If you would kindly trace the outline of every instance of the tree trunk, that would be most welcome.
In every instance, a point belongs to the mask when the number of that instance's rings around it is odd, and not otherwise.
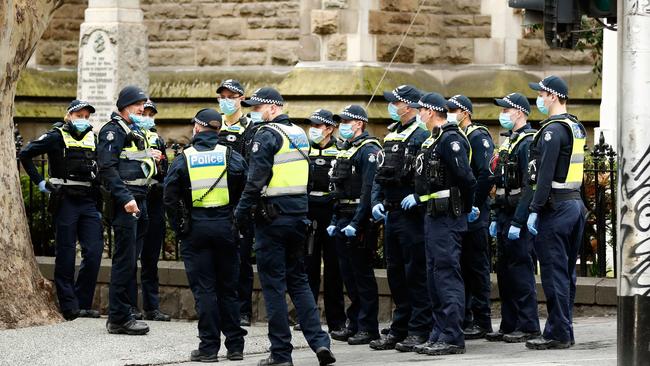
[[[53,11],[61,5],[62,0],[0,0],[0,162],[0,260],[0,328],[12,328],[55,323],[61,320],[54,301],[51,283],[42,277],[34,256],[28,229],[27,219],[22,197],[17,166],[15,162],[15,152],[13,128],[13,104],[20,72],[24,69],[37,44],[50,21]]]

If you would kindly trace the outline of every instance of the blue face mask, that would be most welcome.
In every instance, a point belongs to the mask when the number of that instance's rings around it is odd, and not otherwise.
[[[227,116],[234,114],[237,110],[236,102],[231,99],[223,98],[219,100],[219,105],[222,112]]]
[[[154,126],[155,128],[155,121],[153,117],[144,117],[142,123],[138,126],[146,130],[151,130]]]
[[[130,121],[136,126],[141,129],[144,129],[144,125],[146,124],[145,119],[146,117],[142,115],[136,115],[132,113],[130,113],[129,116]]]
[[[547,107],[544,104],[544,100],[542,96],[538,96],[536,102],[537,107],[540,112],[545,115],[548,115],[549,111]]]
[[[425,124],[422,120],[419,113],[416,116],[416,123],[420,125],[425,125]]]
[[[351,139],[354,135],[354,131],[352,130],[352,126],[351,122],[346,124],[340,124],[339,129],[339,134],[342,138],[347,140]]]
[[[86,119],[76,119],[71,121],[72,125],[77,132],[82,132],[89,128],[91,126],[90,122]]]
[[[262,112],[252,112],[254,111],[250,112],[250,116],[251,120],[254,124],[263,122]]]
[[[400,121],[400,116],[398,112],[398,107],[393,104],[394,103],[389,103],[388,108],[388,112],[390,116],[390,118],[394,121]]]
[[[501,112],[499,117],[499,121],[502,127],[506,129],[506,130],[510,130],[514,127],[514,123],[511,119],[509,113],[505,113]]]
[[[309,137],[311,141],[317,144],[318,144],[324,140],[325,136],[323,135],[323,131],[319,128],[314,127],[310,127],[309,132]]]

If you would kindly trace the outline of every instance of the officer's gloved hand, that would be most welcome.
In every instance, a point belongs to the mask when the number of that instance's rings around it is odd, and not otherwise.
[[[352,237],[356,236],[356,233],[357,229],[350,225],[347,226],[341,230],[347,237]]]
[[[374,219],[377,220],[381,220],[385,219],[385,209],[383,204],[381,203],[379,203],[372,208],[372,214]]]
[[[512,225],[511,225],[508,232],[508,239],[512,240],[516,240],[519,239],[521,229]]]
[[[415,194],[410,194],[401,201],[401,206],[403,210],[408,210],[418,205],[418,199],[417,199]]]
[[[38,188],[40,192],[49,194],[52,192],[48,189],[47,184],[48,183],[44,180],[42,180],[42,181],[38,183]]]
[[[336,231],[337,227],[335,225],[331,225],[327,227],[326,230],[329,236],[331,237],[335,236]]]
[[[489,228],[489,232],[490,236],[496,238],[497,234],[497,223],[496,221],[492,221],[490,224]]]
[[[527,221],[527,225],[528,231],[533,235],[537,235],[538,233],[536,226],[537,227],[538,214],[533,212],[534,213],[530,213]]]
[[[473,206],[471,211],[467,216],[467,221],[471,223],[475,221],[479,218],[480,214],[480,210],[477,207]]]

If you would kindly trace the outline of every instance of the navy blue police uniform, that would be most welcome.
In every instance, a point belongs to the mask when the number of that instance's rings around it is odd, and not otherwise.
[[[584,149],[586,134],[585,129],[575,116],[564,113],[552,116],[541,122],[541,127],[535,136],[530,152],[529,175],[532,182],[535,186],[535,191],[529,208],[530,212],[528,226],[537,219],[532,225],[538,232],[534,240],[535,252],[539,260],[542,283],[546,299],[548,314],[542,337],[527,341],[526,346],[533,349],[566,348],[575,342],[573,330],[573,307],[576,289],[576,262],[586,220],[586,209],[580,194],[583,176]],[[538,83],[529,84],[535,90],[542,90],[568,100],[568,89],[564,80],[551,75]]]
[[[30,178],[36,185],[45,180],[38,171],[32,160],[36,156],[47,154],[49,171],[50,209],[54,222],[56,250],[54,280],[60,309],[64,317],[69,320],[82,316],[99,316],[98,312],[91,309],[103,248],[101,215],[99,211],[98,169],[96,162],[96,138],[89,123],[78,130],[71,121],[64,123],[57,123],[54,128],[28,144],[19,154],[19,159]],[[87,109],[93,114],[96,110],[85,101],[74,100],[68,107],[68,113]],[[81,247],[82,259],[76,281],[75,274],[76,243],[78,239]]]
[[[467,214],[471,210],[476,182],[469,163],[471,148],[464,134],[456,123],[446,123],[432,131],[431,137],[424,142],[416,161],[415,188],[418,201],[427,206],[424,223],[428,286],[433,309],[433,327],[427,343],[418,351],[432,355],[455,353],[464,353],[465,347],[462,326],[464,315],[465,295],[460,263],[462,235],[467,229]],[[442,114],[446,113],[446,100],[437,93],[429,93],[412,106],[431,109]]]
[[[162,184],[168,168],[169,163],[167,159],[166,146],[164,140],[158,133],[157,129],[154,127],[147,131],[144,131],[151,147],[160,151],[163,157],[156,165],[156,172],[151,181],[147,198],[147,211],[150,224],[141,246],[138,250],[138,255],[140,259],[141,269],[140,273],[142,302],[144,313],[144,318],[148,320],[169,321],[170,317],[160,311],[158,267],[158,263],[163,245],[167,227],[165,218],[163,202],[163,188]],[[134,282],[131,291],[132,305],[137,315],[137,283]],[[157,114],[157,108],[154,102],[146,101],[144,107],[152,109]]]
[[[132,289],[136,278],[138,250],[142,245],[149,223],[146,200],[150,180],[154,173],[155,161],[148,154],[149,145],[144,132],[133,122],[125,120],[119,113],[113,111],[110,121],[103,126],[98,137],[99,141],[97,149],[99,170],[103,185],[110,194],[109,209],[112,213],[112,225],[114,233],[114,250],[112,254],[111,280],[109,288],[109,310],[107,328],[110,333],[124,333],[137,335],[147,333],[149,329],[145,323],[136,321],[132,312]],[[128,106],[148,99],[145,93],[137,87],[127,86],[119,94],[117,106],[121,110]],[[139,215],[125,212],[124,206],[134,199],[140,211]]]
[[[404,123],[398,122],[389,129],[389,134],[385,137],[383,149],[380,156],[372,194],[372,207],[381,204],[386,212],[384,232],[384,252],[387,265],[387,275],[392,298],[395,305],[389,334],[385,338],[370,345],[373,349],[389,349],[396,348],[401,351],[410,351],[414,345],[424,343],[427,339],[432,327],[432,318],[430,298],[421,295],[427,291],[423,219],[424,214],[422,209],[402,210],[401,201],[414,192],[413,176],[415,168],[415,159],[423,142],[429,137],[430,132],[414,117]],[[416,103],[421,97],[421,92],[411,86],[405,85],[384,93],[385,99],[390,103],[401,101],[408,104]]]
[[[199,132],[192,138],[191,145],[175,158],[164,181],[164,205],[181,241],[181,251],[190,287],[194,297],[199,320],[198,325],[200,343],[198,349],[192,353],[192,360],[198,361],[216,357],[220,348],[220,333],[224,333],[228,359],[243,355],[245,330],[240,327],[240,313],[238,296],[239,252],[233,233],[232,211],[238,202],[246,180],[247,164],[239,153],[219,143],[218,131],[221,120],[220,114],[212,109],[203,109],[196,114],[193,122],[209,129]],[[197,169],[198,173],[192,174],[189,169]],[[206,172],[209,168],[214,172]]]
[[[238,293],[240,304],[241,323],[245,326],[249,326],[251,321],[252,313],[252,303],[253,281],[254,277],[252,261],[252,248],[254,235],[252,221],[247,228],[241,233],[235,232],[235,240],[238,242],[240,251],[240,268]],[[224,124],[219,132],[219,143],[230,147],[248,160],[250,146],[254,133],[250,118],[242,114],[238,121],[231,125]],[[244,96],[245,89],[238,80],[232,79],[225,79],[216,90],[217,95],[224,90],[228,90],[239,95]]]
[[[341,274],[351,303],[346,311],[348,322],[347,327],[339,332],[332,332],[332,338],[353,344],[367,344],[371,341],[379,338],[378,321],[378,289],[373,267],[375,247],[374,237],[371,233],[372,227],[370,221],[372,187],[377,165],[377,154],[382,150],[378,140],[365,131],[351,140],[343,142],[339,147],[340,151],[333,167],[330,180],[333,184],[335,199],[334,215],[330,224],[336,227],[335,236]],[[353,120],[368,122],[367,114],[363,108],[357,105],[350,105],[333,118],[338,122]],[[356,235],[348,237],[341,230],[350,225],[356,229]]]
[[[468,223],[468,230],[463,235],[461,255],[461,265],[465,287],[465,314],[463,326],[466,339],[474,339],[481,338],[488,332],[492,331],[490,302],[491,286],[490,276],[491,268],[491,259],[488,232],[490,214],[489,201],[489,193],[493,185],[489,166],[494,150],[494,144],[487,127],[479,124],[469,123],[464,129],[472,150],[470,165],[477,181],[473,205],[481,211],[477,220]],[[449,110],[459,110],[468,112],[471,117],[473,111],[473,106],[471,100],[463,95],[455,95],[446,102]]]
[[[540,330],[538,313],[534,267],[532,256],[533,244],[532,237],[525,226],[528,216],[528,207],[532,199],[533,192],[528,177],[529,149],[536,131],[527,123],[516,130],[508,131],[507,139],[499,149],[494,174],[496,186],[496,195],[493,208],[497,242],[496,270],[501,307],[501,320],[499,331],[487,336],[488,340],[495,341],[502,340],[513,341],[521,341],[528,337],[538,335]],[[530,106],[526,97],[516,92],[495,100],[495,104],[503,108],[515,108],[528,115],[530,111]],[[519,238],[513,240],[507,236],[512,226],[520,229]]]
[[[314,235],[313,244],[307,248],[306,267],[310,285],[316,303],[318,303],[321,281],[321,261],[323,270],[323,283],[324,311],[329,331],[336,331],[345,327],[346,319],[343,290],[343,283],[340,272],[335,240],[327,234],[326,229],[330,222],[333,214],[334,196],[330,190],[329,173],[333,161],[336,157],[338,150],[334,136],[330,136],[329,141],[323,146],[311,140],[310,160],[309,210],[308,217],[314,224]],[[316,126],[324,124],[336,127],[331,111],[320,109],[313,113],[306,122]]]
[[[290,121],[288,115],[280,114],[271,121],[263,122],[253,139],[250,158],[248,179],[240,201],[235,211],[235,216],[239,229],[255,214],[255,251],[258,271],[267,312],[271,355],[268,359],[260,361],[259,365],[292,365],[291,334],[287,317],[288,311],[285,295],[287,291],[296,308],[299,324],[310,347],[317,355],[322,365],[332,363],[333,357],[330,351],[330,340],[326,332],[322,330],[317,307],[310,289],[307,276],[304,270],[304,244],[310,224],[306,216],[308,208],[307,186],[309,145],[304,131]],[[242,106],[271,105],[282,106],[284,102],[279,92],[271,88],[260,88],[250,98],[242,102]]]

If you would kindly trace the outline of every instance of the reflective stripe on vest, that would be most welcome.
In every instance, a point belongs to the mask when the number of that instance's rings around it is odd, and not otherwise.
[[[96,146],[95,145],[95,134],[91,131],[87,132],[83,139],[79,140],[74,139],[69,132],[59,127],[54,128],[61,133],[66,148],[90,149],[91,151],[95,151]]]
[[[381,146],[378,141],[374,138],[367,138],[360,144],[356,146],[352,146],[352,147],[346,150],[340,150],[338,154],[337,155],[337,159],[351,159],[361,147],[367,144],[372,143],[376,144],[381,150]]]
[[[190,147],[184,150],[191,186],[192,206],[207,208],[221,207],[229,204],[229,194],[227,180],[227,147],[217,144],[213,150],[203,151],[197,151],[194,147]],[[223,172],[223,176],[217,185],[208,194],[207,192],[222,174]]]
[[[553,123],[561,123],[568,127],[571,132],[572,142],[572,149],[569,167],[565,181],[566,182],[559,182],[553,181],[551,187],[555,189],[579,189],[582,185],[584,170],[584,150],[586,143],[586,132],[581,124],[568,119],[562,119],[560,120],[551,120],[541,128],[535,136],[536,141],[541,135],[541,133],[545,128]]]
[[[138,150],[138,149],[134,141],[131,142],[131,146],[125,146],[120,154],[119,158],[125,160],[132,160],[139,161],[143,164],[143,173],[145,173],[145,178],[128,181],[124,181],[127,185],[148,185],[150,180],[156,173],[156,167],[155,160],[153,159],[148,151],[150,145],[146,137],[144,138],[145,144],[145,150]],[[147,167],[147,171],[144,170],[145,165]]]
[[[307,193],[307,189],[309,169],[309,161],[299,152],[302,151],[306,157],[309,153],[309,145],[306,134],[301,127],[294,125],[272,124],[264,124],[261,128],[269,128],[278,132],[282,138],[283,143],[281,147],[274,156],[274,163],[272,169],[272,176],[270,181],[262,192],[262,197],[273,197],[287,195],[298,195]],[[291,140],[287,139],[287,135]]]
[[[419,128],[421,128],[421,125],[415,122],[413,122],[408,128],[401,132],[391,132],[384,138],[384,142],[395,141],[397,141],[401,142],[406,140]]]
[[[330,147],[325,149],[311,149],[309,156],[314,157],[322,156],[325,157],[335,157],[338,155],[339,151],[335,146],[336,145],[334,145]]]

